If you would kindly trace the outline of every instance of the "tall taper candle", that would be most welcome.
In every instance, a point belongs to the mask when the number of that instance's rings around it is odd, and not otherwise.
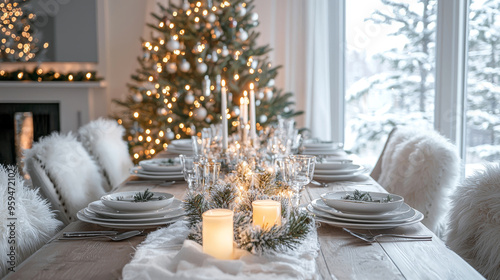
[[[221,106],[222,124],[223,144],[223,151],[226,152],[228,147],[228,130],[227,109],[227,94],[225,84],[225,80],[221,80]]]
[[[249,107],[250,113],[250,132],[252,144],[255,145],[257,136],[256,135],[256,116],[255,99],[254,84],[250,82],[250,93],[249,91],[250,99],[250,109]]]
[[[233,211],[226,209],[213,209],[207,211],[202,214],[202,219],[203,225],[202,232],[203,252],[219,259],[229,260],[233,258]]]

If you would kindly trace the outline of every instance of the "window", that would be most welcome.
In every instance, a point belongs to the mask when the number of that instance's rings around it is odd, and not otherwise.
[[[380,1],[350,0],[346,2],[345,22],[346,26],[345,75],[345,113],[345,147],[352,152],[362,154],[367,164],[374,164],[380,153],[389,132],[397,125],[408,125],[432,128],[434,117],[434,91],[436,23],[437,0]]]
[[[485,161],[500,161],[500,31],[500,0],[474,0],[470,2],[469,11],[468,61],[466,111],[466,173],[470,173],[481,166]]]

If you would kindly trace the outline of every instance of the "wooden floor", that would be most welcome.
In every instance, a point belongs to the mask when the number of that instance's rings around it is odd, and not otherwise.
[[[325,224],[318,224],[318,236],[321,248],[317,259],[318,275],[323,279],[484,279],[481,275],[456,254],[450,250],[434,235],[433,241],[392,242],[366,243],[349,235],[338,228]],[[106,228],[78,221],[70,224],[52,240],[19,266],[16,273],[9,274],[5,279],[120,279],[122,267],[131,260],[135,247],[144,240],[146,236],[138,236],[121,242],[88,240],[70,241],[57,239],[65,231],[102,230]],[[356,188],[366,191],[385,191],[370,178],[361,178],[362,183],[374,183],[370,185],[362,185],[356,186],[351,184],[333,183],[327,189],[310,185],[303,195],[303,202],[309,202],[328,190],[352,190]],[[125,183],[118,191],[144,190],[148,187],[156,191],[173,193],[177,198],[184,198],[186,185],[182,183],[166,186],[157,185],[149,186]],[[379,232],[393,232],[409,234],[433,235],[426,227],[420,223],[413,225]]]

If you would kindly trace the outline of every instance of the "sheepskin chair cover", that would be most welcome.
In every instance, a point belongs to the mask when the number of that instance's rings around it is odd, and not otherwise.
[[[33,147],[25,152],[26,158],[33,158],[39,161],[60,195],[61,199],[61,203],[65,208],[70,221],[75,221],[77,212],[85,207],[91,202],[99,199],[105,192],[104,187],[105,181],[99,171],[99,168],[88,153],[72,133],[65,135],[54,133],[49,136],[42,138],[38,143],[34,143]]]
[[[9,264],[10,258],[10,246],[15,245],[15,267],[41,247],[55,235],[62,224],[60,221],[55,218],[55,214],[51,211],[47,201],[41,198],[37,190],[32,189],[24,185],[24,181],[18,172],[17,168],[13,166],[6,166],[0,165],[0,187],[2,195],[0,195],[0,215],[2,223],[0,230],[1,239],[0,244],[0,278],[6,275],[13,263]],[[9,209],[8,202],[15,202],[15,209]],[[14,225],[11,232],[9,225],[12,221]],[[14,199],[8,199],[11,194]],[[13,217],[17,220],[7,220]],[[15,239],[15,243],[11,242]]]
[[[452,196],[452,207],[450,211],[449,232],[447,238],[447,245],[454,251],[462,257],[487,279],[500,279],[500,163],[487,165],[485,170],[479,171],[469,177],[460,185]]]
[[[89,153],[93,156],[100,166],[102,171],[108,182],[107,191],[111,190],[127,179],[129,175],[129,171],[133,164],[128,153],[128,148],[123,138],[125,131],[123,127],[114,120],[100,118],[80,128],[79,135],[80,140]]]
[[[455,146],[435,131],[431,130],[422,131],[407,127],[399,127],[388,141],[386,150],[382,156],[382,170],[378,181],[388,192],[403,196],[406,203],[424,214],[423,224],[440,237],[444,238],[446,227],[445,217],[449,208],[449,197],[456,187],[460,172],[460,160]]]

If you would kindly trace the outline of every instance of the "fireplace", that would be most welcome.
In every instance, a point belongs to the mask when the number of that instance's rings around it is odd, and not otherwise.
[[[22,154],[22,149],[30,148],[32,143],[37,141],[42,137],[50,134],[55,131],[60,132],[60,116],[59,103],[0,103],[0,138],[0,164],[10,164],[14,165],[19,164]]]

